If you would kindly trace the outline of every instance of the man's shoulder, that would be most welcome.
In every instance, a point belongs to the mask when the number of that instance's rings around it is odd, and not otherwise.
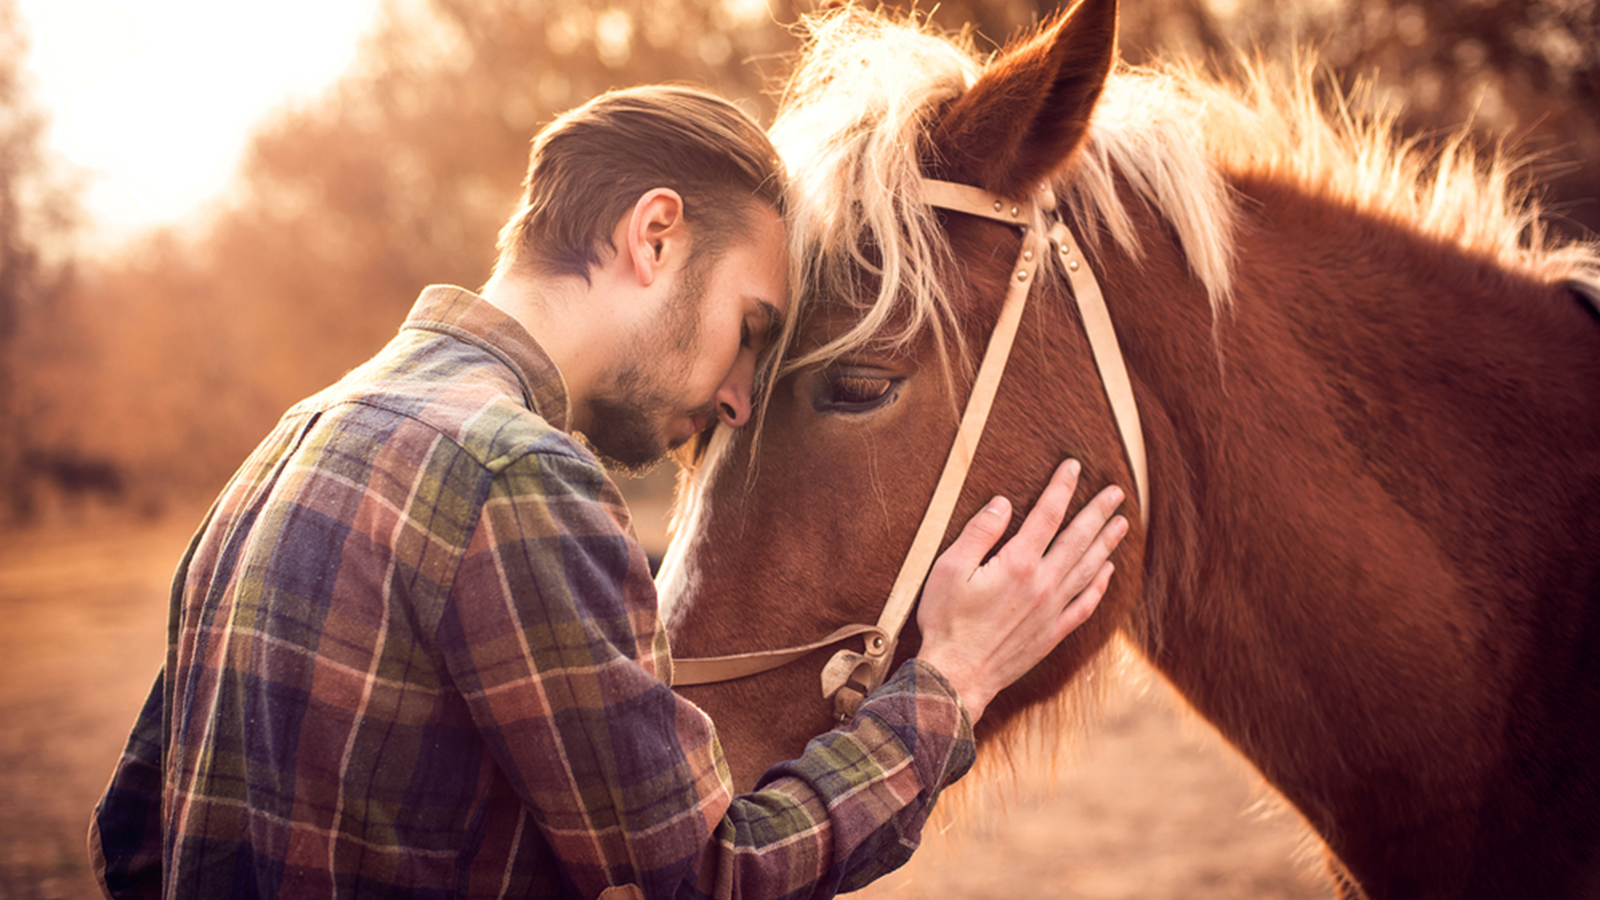
[[[493,356],[448,338],[421,333],[409,336],[408,346],[392,346],[339,382],[300,404],[300,410],[340,422],[341,426],[370,431],[374,440],[395,445],[416,440],[448,442],[494,472],[527,455],[550,455],[599,469],[598,460],[577,440],[532,409],[516,375]]]
[[[465,456],[492,478],[514,464],[537,464],[546,459],[558,467],[602,470],[598,461],[576,438],[554,426],[524,405],[491,390],[457,389],[443,395],[420,397],[397,386],[393,389],[365,391],[325,397],[313,408],[304,411],[317,415],[333,432],[359,435],[363,441],[419,462],[424,458],[448,459],[447,465],[457,466]]]

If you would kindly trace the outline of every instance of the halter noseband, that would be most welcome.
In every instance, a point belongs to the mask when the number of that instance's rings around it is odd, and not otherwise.
[[[923,198],[930,206],[975,215],[1023,228],[1023,242],[998,319],[971,390],[963,416],[934,494],[876,625],[848,625],[815,642],[801,646],[718,657],[673,660],[673,686],[726,681],[774,669],[850,637],[865,635],[865,651],[839,650],[822,670],[822,694],[833,699],[836,717],[842,722],[851,716],[863,698],[885,681],[898,639],[933,562],[964,484],[1002,376],[1039,263],[1053,243],[1056,257],[1067,276],[1082,317],[1093,354],[1135,478],[1141,514],[1148,515],[1147,471],[1142,434],[1129,378],[1098,282],[1069,228],[1057,219],[1042,236],[1034,226],[1055,204],[1048,188],[1041,189],[1038,201],[1010,201],[972,186],[923,178]]]

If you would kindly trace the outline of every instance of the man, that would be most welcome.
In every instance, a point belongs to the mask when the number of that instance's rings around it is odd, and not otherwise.
[[[709,720],[663,684],[671,663],[647,567],[616,489],[572,430],[623,464],[643,464],[720,421],[735,428],[750,420],[758,359],[789,313],[781,173],[763,132],[728,103],[692,90],[650,87],[607,95],[557,120],[535,140],[524,202],[502,235],[500,259],[484,293],[429,287],[390,346],[335,385],[292,408],[222,492],[176,575],[167,660],[92,822],[89,846],[110,897],[821,896],[857,887],[905,860],[935,797],[971,763],[971,726],[991,698],[1088,616],[1107,585],[1109,552],[1124,531],[1111,488],[1055,540],[1076,472],[1065,466],[996,564],[978,566],[1010,519],[1002,499],[980,513],[930,577],[923,603],[924,648],[846,724],[767,777],[759,794],[732,798]]]

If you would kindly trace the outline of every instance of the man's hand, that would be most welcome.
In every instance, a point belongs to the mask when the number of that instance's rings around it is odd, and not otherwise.
[[[1111,515],[1124,498],[1120,487],[1108,487],[1093,499],[1057,534],[1077,483],[1079,464],[1071,459],[1060,466],[1015,536],[987,563],[981,562],[1011,522],[1011,506],[1005,498],[996,497],[969,521],[954,543],[934,562],[919,605],[918,624],[924,638],[918,657],[937,668],[954,686],[975,723],[993,697],[1043,659],[1065,636],[1088,619],[1106,590],[1113,567],[1107,558],[1129,529],[1125,518]]]

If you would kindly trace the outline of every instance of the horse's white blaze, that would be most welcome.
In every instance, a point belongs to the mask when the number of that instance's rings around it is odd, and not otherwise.
[[[699,579],[698,562],[691,552],[697,535],[705,531],[710,514],[707,494],[715,473],[725,456],[734,431],[725,427],[717,427],[699,465],[691,476],[686,475],[680,485],[669,530],[671,537],[656,578],[659,615],[670,632],[687,609],[698,588]]]

